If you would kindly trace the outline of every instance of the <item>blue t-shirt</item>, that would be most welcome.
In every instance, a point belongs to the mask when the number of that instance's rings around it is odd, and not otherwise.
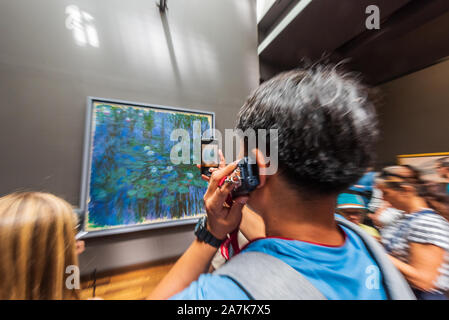
[[[346,235],[345,243],[341,246],[332,247],[300,241],[277,238],[263,238],[250,243],[240,254],[252,251],[262,252],[280,259],[295,269],[308,279],[328,300],[350,300],[354,299],[377,300],[383,300],[387,298],[382,282],[382,276],[377,265],[369,253],[360,237],[350,230],[341,226]],[[203,274],[185,290],[171,298],[174,299],[199,300],[197,299],[220,300],[232,299],[239,300],[248,300],[249,298],[239,286],[230,278],[218,275],[208,274]]]

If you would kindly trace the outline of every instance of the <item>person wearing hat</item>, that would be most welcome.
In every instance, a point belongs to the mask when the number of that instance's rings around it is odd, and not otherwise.
[[[354,194],[346,193],[341,193],[337,199],[337,213],[341,215],[348,220],[353,223],[357,225],[362,229],[372,236],[378,240],[380,240],[380,235],[378,231],[374,228],[369,226],[362,223],[364,217],[368,210],[362,197],[358,195]]]

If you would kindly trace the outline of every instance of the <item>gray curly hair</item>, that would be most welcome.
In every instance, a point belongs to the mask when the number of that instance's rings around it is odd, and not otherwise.
[[[308,69],[294,70],[283,73],[263,83],[247,100],[239,112],[236,127],[241,130],[278,129],[279,172],[291,185],[313,193],[338,193],[357,181],[373,162],[374,147],[378,132],[375,108],[368,96],[368,89],[353,75],[339,71],[337,66],[317,65]]]

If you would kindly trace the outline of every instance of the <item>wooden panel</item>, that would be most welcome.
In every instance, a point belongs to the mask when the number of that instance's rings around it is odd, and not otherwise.
[[[149,264],[146,266],[139,266],[133,269],[132,267],[128,270],[120,270],[102,274],[97,277],[96,284],[95,296],[100,297],[106,300],[142,300],[146,298],[172,267],[175,261],[173,259],[169,261],[163,262],[157,265]],[[87,279],[81,282],[81,288],[80,299],[88,299],[93,297],[92,279]]]

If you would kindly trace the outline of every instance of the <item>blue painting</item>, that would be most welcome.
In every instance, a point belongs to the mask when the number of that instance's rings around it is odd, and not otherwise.
[[[190,137],[194,137],[194,122],[201,125],[201,133],[212,127],[212,115],[199,113],[97,101],[93,101],[90,164],[89,194],[84,231],[96,231],[145,224],[176,221],[198,217],[203,213],[203,196],[207,187],[194,163],[192,151],[190,155],[190,163],[174,164],[170,158],[171,150],[180,141],[171,141],[171,134],[174,129],[184,129],[189,133]],[[194,139],[189,139],[190,150],[193,150]]]

